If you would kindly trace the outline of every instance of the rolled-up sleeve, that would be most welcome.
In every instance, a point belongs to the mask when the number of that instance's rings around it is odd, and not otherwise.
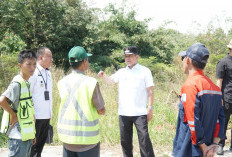
[[[18,106],[20,91],[20,84],[16,82],[12,82],[8,87],[7,89],[2,95],[6,97],[7,99],[8,97],[9,104],[13,104],[13,107],[16,111],[18,107]]]
[[[154,84],[152,74],[150,70],[148,68],[145,74],[145,80],[146,88],[153,86],[154,86]]]
[[[118,69],[118,71],[109,77],[116,83],[120,82],[119,81],[120,76],[122,72],[121,68],[119,71]]]
[[[93,103],[97,110],[101,110],[105,105],[105,103],[102,96],[100,89],[99,84],[97,83],[93,93],[92,99]]]

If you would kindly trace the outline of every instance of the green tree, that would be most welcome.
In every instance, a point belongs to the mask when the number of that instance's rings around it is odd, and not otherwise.
[[[6,32],[5,32],[3,36],[3,38],[1,42],[0,43],[0,49],[1,55],[12,54],[16,54],[21,50],[25,49],[26,45],[26,43],[17,35],[12,33]]]
[[[26,44],[19,36],[12,33],[6,32],[5,34],[4,32],[3,40],[0,41],[0,86],[1,90],[0,91],[2,92],[6,89],[14,75],[18,72],[17,59],[17,54],[21,51],[26,48]]]
[[[95,19],[96,16],[92,14],[91,9],[88,9],[86,5],[80,0],[66,0],[62,1],[52,0],[16,0],[18,1],[10,0],[2,0],[0,8],[0,27],[3,29],[0,29],[0,34],[8,30],[20,36],[23,41],[27,44],[27,48],[37,48],[40,46],[45,46],[49,47],[52,51],[54,55],[54,61],[56,65],[63,65],[67,67],[67,53],[69,49],[76,45],[83,45],[84,39],[89,37],[90,27]],[[0,39],[3,37],[0,35]]]
[[[135,45],[138,47],[141,57],[146,57],[153,56],[156,58],[155,62],[171,63],[172,61],[174,44],[175,44],[174,40],[169,40],[169,37],[181,34],[176,31],[163,29],[153,30],[149,31],[148,26],[149,18],[139,22],[136,18],[136,12],[131,8],[126,6],[126,7],[115,8],[114,4],[110,4],[109,6],[104,9],[105,16],[104,20],[98,22],[98,30],[94,33],[98,35],[92,36],[91,50],[94,54],[94,59],[92,59],[97,70],[113,65],[117,69],[124,65],[123,62],[124,62],[122,49],[127,46],[131,45]]]

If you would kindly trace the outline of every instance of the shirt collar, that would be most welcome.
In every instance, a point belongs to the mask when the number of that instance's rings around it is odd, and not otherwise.
[[[188,78],[198,75],[204,75],[204,74],[203,70],[198,70],[188,76]]]
[[[139,64],[138,62],[137,64],[132,67],[132,69],[130,69],[127,65],[126,69],[129,70],[133,70],[138,69],[140,65]]]
[[[81,74],[85,75],[86,74],[82,71],[78,70],[74,70],[71,72]]]
[[[41,65],[37,63],[37,67],[39,71],[44,71],[42,70],[46,71],[46,69],[44,69]]]

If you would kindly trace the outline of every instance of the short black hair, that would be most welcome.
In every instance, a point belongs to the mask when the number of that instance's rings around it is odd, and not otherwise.
[[[44,54],[46,49],[51,50],[47,47],[40,47],[39,49],[38,47],[37,53],[37,57],[38,57]]]
[[[81,63],[85,60],[78,62],[70,62],[70,67],[71,65],[72,69],[78,69],[81,65]]]
[[[198,69],[202,69],[202,71],[205,67],[207,63],[203,63],[196,61],[192,59],[192,63],[194,67]],[[203,57],[202,60],[206,60],[207,61],[209,57],[209,55],[207,55]]]
[[[26,59],[33,59],[31,58],[37,59],[37,57],[34,51],[30,49],[28,49],[21,51],[18,55],[18,63],[22,64],[25,60]]]

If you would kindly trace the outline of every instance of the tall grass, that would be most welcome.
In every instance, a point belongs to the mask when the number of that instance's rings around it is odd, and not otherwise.
[[[181,83],[166,82],[158,82],[155,75],[154,80],[155,84],[154,95],[154,113],[153,120],[149,124],[149,132],[154,149],[160,152],[167,151],[167,150],[171,151],[172,147],[172,143],[174,136],[175,130],[178,105],[178,99],[175,94],[171,92],[174,88],[178,93]],[[106,111],[105,115],[100,116],[100,127],[101,143],[107,145],[112,146],[120,144],[119,120],[118,119],[118,92],[117,85],[113,85],[113,86],[105,84],[101,79],[98,79],[97,74],[88,70],[87,75],[91,76],[97,79],[99,83],[101,92],[104,98]],[[57,132],[56,128],[57,124],[57,118],[60,100],[58,91],[57,86],[57,82],[64,76],[64,72],[60,69],[56,68],[52,68],[51,70],[53,77],[53,116],[51,122],[54,127],[54,141],[53,145],[61,144],[57,137]],[[137,133],[134,127],[133,136],[134,148],[139,150],[138,146],[138,142]],[[178,78],[170,78],[170,80],[176,79],[181,80],[173,73],[179,73],[178,68],[174,69],[176,70],[170,69],[171,74],[167,74]]]
[[[154,65],[153,69],[156,73],[153,74],[155,86],[154,91],[154,113],[153,118],[151,122],[149,122],[149,134],[154,148],[156,152],[172,151],[172,144],[175,134],[176,122],[177,118],[178,108],[179,99],[174,92],[179,93],[181,86],[186,78],[186,75],[183,73],[182,64],[179,58],[175,58],[173,66],[165,66],[161,65],[157,66]],[[99,83],[100,87],[105,103],[106,112],[104,116],[100,116],[100,127],[101,143],[110,146],[120,145],[120,137],[118,115],[118,104],[117,102],[118,98],[118,94],[117,85],[112,86],[105,84],[102,80],[98,78],[96,73],[89,71],[88,70],[87,75],[91,76],[97,79]],[[57,85],[58,81],[65,76],[63,69],[52,67],[51,69],[53,80],[53,114],[51,122],[53,126],[54,130],[54,136],[52,145],[59,145],[63,144],[59,141],[57,134],[57,120],[58,112],[60,101]],[[134,148],[139,151],[137,133],[134,127],[133,136]],[[108,70],[108,74],[112,73],[112,70]],[[215,74],[214,72],[210,77],[211,79]],[[212,67],[207,70],[212,72]],[[161,70],[158,68],[162,68]]]

